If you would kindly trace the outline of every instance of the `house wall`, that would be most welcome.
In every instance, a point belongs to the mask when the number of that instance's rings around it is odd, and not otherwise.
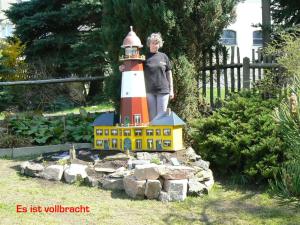
[[[236,20],[230,25],[225,29],[228,29],[236,31],[237,37],[237,45],[240,50],[240,54],[241,58],[247,57],[251,58],[252,54],[252,49],[256,49],[262,46],[253,45],[253,31],[262,30],[258,27],[253,27],[253,25],[256,25],[262,22],[262,17],[261,0],[247,0],[244,2],[240,2],[236,7]]]

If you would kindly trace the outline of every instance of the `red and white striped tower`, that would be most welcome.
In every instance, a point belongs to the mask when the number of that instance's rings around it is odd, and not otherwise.
[[[141,125],[147,125],[149,122],[148,106],[147,104],[145,84],[144,78],[143,63],[145,56],[139,54],[139,49],[143,47],[139,38],[133,30],[131,25],[131,30],[125,38],[121,47],[125,49],[125,55],[120,57],[120,61],[123,61],[124,69],[122,73],[121,98],[121,118],[120,120],[122,124],[128,124],[140,126]]]

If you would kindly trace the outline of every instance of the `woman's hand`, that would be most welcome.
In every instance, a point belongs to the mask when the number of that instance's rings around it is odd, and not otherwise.
[[[125,65],[123,64],[119,66],[119,70],[120,72],[124,72],[125,70]]]
[[[172,90],[169,95],[170,100],[174,99],[174,92]]]

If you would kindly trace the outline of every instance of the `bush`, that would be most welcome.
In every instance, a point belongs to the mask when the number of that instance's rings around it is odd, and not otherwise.
[[[53,144],[58,144],[68,142],[92,142],[93,138],[93,127],[89,124],[94,121],[95,117],[90,115],[82,110],[80,115],[69,115],[64,117],[54,118],[47,118],[40,115],[28,114],[22,114],[14,116],[10,116],[5,118],[9,132],[13,135],[26,138],[30,138],[32,140],[32,144],[38,145]]]
[[[24,147],[31,146],[31,144],[32,140],[29,138],[23,137],[7,134],[0,134],[0,148],[9,148]]]
[[[260,95],[249,92],[245,92],[240,94],[236,94],[224,102],[224,106],[220,109],[214,112],[212,116],[198,120],[195,124],[194,140],[195,142],[194,147],[203,158],[210,161],[215,170],[222,174],[234,175],[239,174],[245,180],[251,181],[255,179],[258,182],[266,179],[272,177],[274,171],[278,170],[279,164],[282,158],[282,142],[278,136],[278,129],[272,115],[273,108],[278,104],[278,100],[263,100]]]

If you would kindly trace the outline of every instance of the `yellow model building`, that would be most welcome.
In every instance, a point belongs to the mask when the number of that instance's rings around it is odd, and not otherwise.
[[[142,151],[144,150],[149,151],[174,151],[183,149],[182,136],[182,128],[185,124],[174,112],[170,112],[160,118],[152,120],[148,126],[122,125],[118,123],[116,113],[105,113],[99,116],[93,123],[94,129],[94,148],[102,150],[118,150],[125,151],[123,150]]]

